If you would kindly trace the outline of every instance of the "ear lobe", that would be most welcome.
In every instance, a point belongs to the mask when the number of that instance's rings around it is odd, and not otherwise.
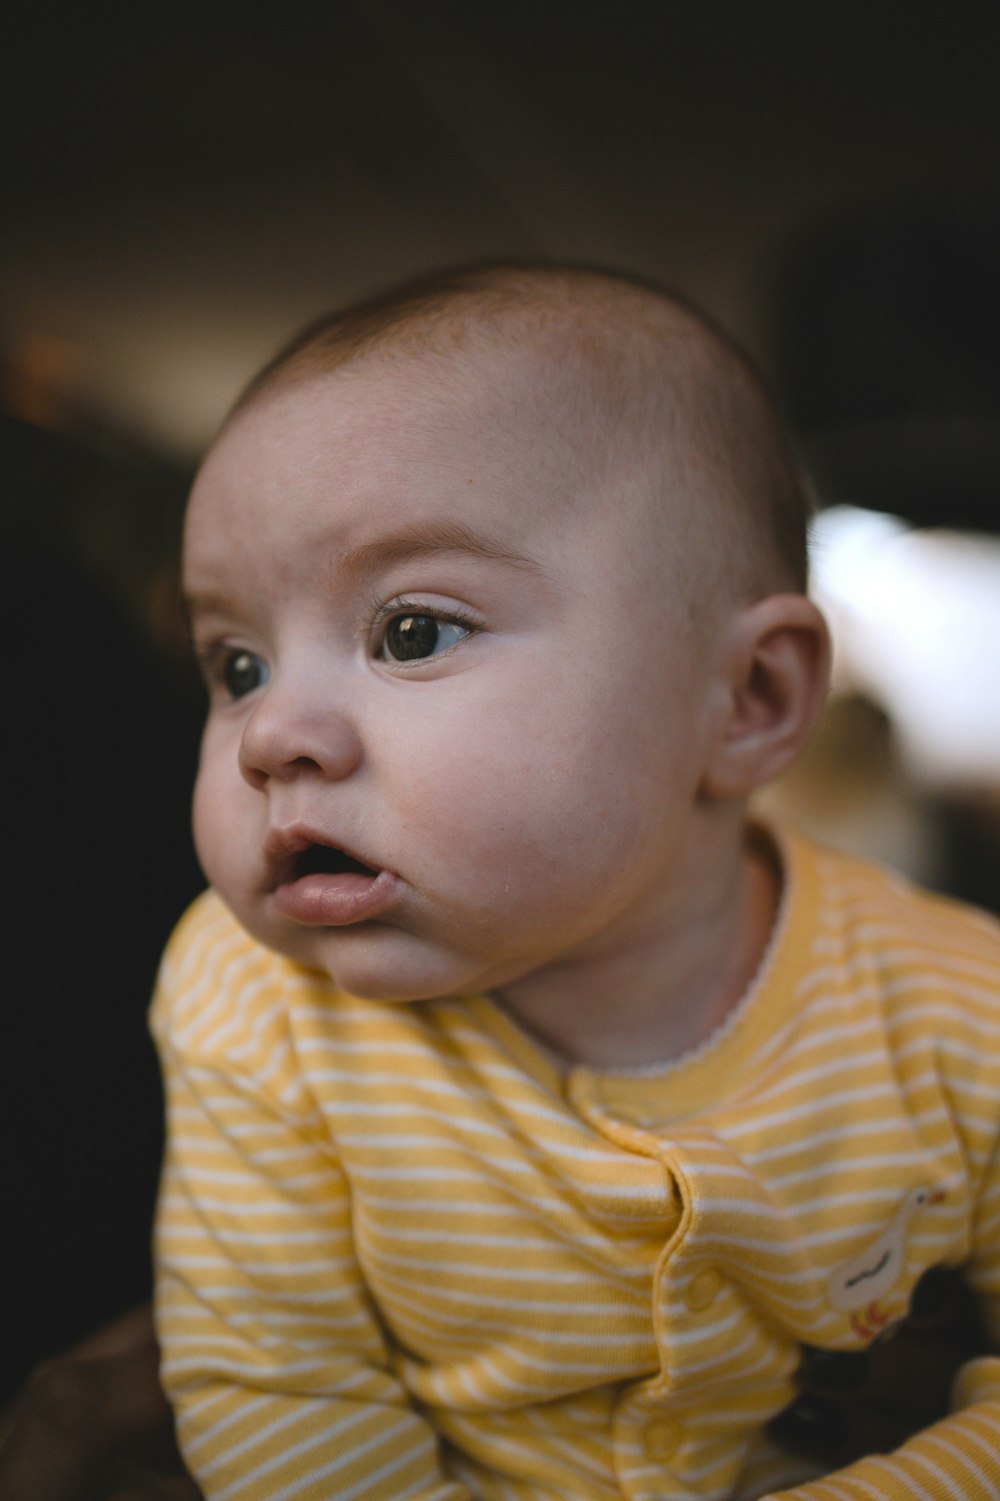
[[[726,666],[728,686],[727,710],[702,782],[702,792],[716,799],[743,798],[777,776],[792,762],[811,734],[822,709],[828,685],[830,658],[829,636],[823,616],[803,594],[781,594],[767,597],[742,612],[731,637]]]

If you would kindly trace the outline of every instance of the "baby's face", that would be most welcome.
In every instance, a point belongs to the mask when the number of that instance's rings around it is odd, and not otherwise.
[[[558,414],[528,397],[511,396],[484,359],[458,393],[446,391],[413,359],[391,369],[370,360],[266,397],[242,413],[215,444],[195,484],[186,530],[185,581],[210,700],[195,798],[195,839],[206,875],[253,936],[358,994],[401,1000],[499,987],[554,965],[583,962],[637,942],[683,895],[711,714],[712,631],[691,631],[676,558],[655,556],[627,488],[588,478],[580,446],[557,434]]]

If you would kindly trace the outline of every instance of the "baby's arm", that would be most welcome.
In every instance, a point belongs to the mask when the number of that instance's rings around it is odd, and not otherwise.
[[[446,1481],[439,1466],[435,1433],[413,1407],[391,1368],[389,1352],[354,1254],[348,1184],[295,1067],[280,1003],[255,1005],[250,1026],[224,997],[200,994],[184,956],[174,946],[154,1012],[167,1085],[169,1140],[158,1218],[157,1324],[164,1356],[163,1381],[175,1409],[181,1452],[209,1501],[224,1494],[228,1501],[346,1501],[354,1496],[369,1501],[467,1501],[464,1488]]]
[[[461,1489],[443,1483],[431,1428],[414,1412],[388,1366],[387,1351],[354,1260],[346,1185],[337,1165],[277,1116],[247,1084],[189,1063],[172,1067],[169,1084],[174,1140],[165,1176],[158,1238],[159,1274],[157,1317],[164,1354],[163,1381],[176,1409],[181,1450],[208,1498],[222,1493],[236,1501],[273,1501],[276,1496],[394,1498],[404,1495],[459,1500]]]
[[[924,1501],[955,1497],[957,1501],[995,1501],[1000,1494],[1000,1355],[982,1354],[961,1365],[952,1387],[952,1415],[927,1427],[889,1454],[867,1457],[820,1480],[777,1494],[771,1501]],[[903,1421],[921,1399],[914,1387],[921,1363],[930,1358],[954,1369],[953,1349],[962,1347],[1000,1349],[1000,1156],[998,1152],[979,1194],[972,1255],[965,1271],[978,1307],[978,1318],[970,1318],[969,1294],[957,1299],[953,1286],[947,1304],[957,1323],[950,1341],[944,1332],[905,1330],[881,1361],[890,1376],[900,1374],[899,1366],[911,1349],[916,1357],[902,1396],[896,1398],[896,1413]],[[939,1372],[930,1378],[935,1389],[941,1386]],[[874,1350],[874,1364],[879,1365],[882,1351]]]
[[[989,1356],[968,1364],[958,1376],[955,1389],[958,1411],[915,1436],[891,1454],[871,1456],[819,1480],[772,1495],[767,1501],[933,1501],[995,1501],[1000,1494],[1000,1358]]]

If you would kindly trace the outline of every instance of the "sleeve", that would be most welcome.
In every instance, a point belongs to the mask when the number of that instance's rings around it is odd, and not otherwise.
[[[153,1012],[167,1089],[168,1147],[157,1218],[157,1320],[163,1353],[163,1382],[175,1409],[181,1451],[208,1501],[348,1501],[355,1496],[370,1501],[464,1501],[468,1493],[441,1472],[435,1435],[392,1372],[389,1351],[353,1252],[348,1185],[329,1144],[280,1064],[288,1042],[273,1034],[281,1006],[251,1007],[252,1023],[202,980],[193,1023],[175,1017],[186,997],[170,993],[176,965],[166,966]]]
[[[1000,1493],[1000,1358],[989,1356],[969,1363],[959,1374],[955,1387],[960,1410],[916,1435],[891,1454],[871,1456],[825,1477],[772,1495],[764,1501],[996,1501]]]
[[[983,1133],[994,1137],[977,1186],[970,1253],[963,1270],[978,1308],[979,1326],[977,1336],[981,1352],[961,1365],[952,1384],[952,1414],[915,1434],[891,1454],[870,1456],[819,1480],[773,1494],[765,1501],[996,1501],[1000,1494],[1000,1355],[988,1352],[1000,1350],[1000,1142],[996,1142],[995,1106],[975,1113]],[[996,1081],[982,1084],[981,1098],[991,1102],[997,1099]]]

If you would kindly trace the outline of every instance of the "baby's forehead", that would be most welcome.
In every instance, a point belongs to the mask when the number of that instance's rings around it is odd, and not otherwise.
[[[353,360],[332,370],[298,372],[270,384],[234,414],[204,462],[192,493],[191,510],[224,509],[234,516],[252,486],[259,505],[291,513],[290,493],[313,494],[319,506],[333,497],[343,506],[393,490],[402,517],[409,508],[425,509],[438,495],[460,505],[463,494],[488,486],[498,520],[557,515],[596,496],[602,478],[604,446],[593,443],[593,411],[581,413],[577,378],[523,349],[486,347],[447,351],[408,350]]]
[[[474,358],[370,361],[276,385],[238,413],[204,464],[193,491],[186,533],[185,582],[191,600],[274,595],[276,574],[284,571],[282,589],[296,590],[313,567],[324,567],[330,582],[395,577],[415,560],[450,559],[448,567],[422,566],[414,576],[457,589],[495,587],[531,574],[547,578],[562,598],[570,598],[597,566],[604,587],[632,576],[649,550],[636,542],[638,509],[625,483],[609,483],[602,445],[592,445],[592,423],[572,411],[574,382],[521,360],[486,358],[479,351]]]
[[[422,506],[438,487],[452,498],[488,478],[495,520],[517,518],[533,529],[543,517],[569,530],[603,514],[657,558],[689,557],[691,579],[722,579],[742,591],[803,582],[807,500],[777,415],[741,352],[682,302],[617,277],[504,273],[462,280],[415,304],[409,293],[315,324],[258,376],[228,422],[201,472],[193,501],[209,477],[231,491],[244,477],[259,493],[258,470],[273,477],[270,507],[286,510],[285,483],[332,471],[352,495],[398,492],[401,511],[415,503],[407,475],[424,487],[415,494]]]
[[[582,361],[566,361],[555,348],[528,341],[497,341],[490,339],[450,348],[405,347],[366,354],[328,370],[291,371],[268,386],[235,415],[230,431],[237,444],[250,443],[264,450],[281,448],[309,463],[315,440],[326,424],[345,460],[378,468],[384,446],[409,445],[416,460],[467,463],[478,447],[484,462],[506,456],[535,467],[540,485],[560,477],[579,490],[607,466],[613,425],[622,436],[618,392],[609,391],[606,414],[601,376]],[[225,445],[231,433],[223,431],[220,444]]]
[[[437,513],[462,521],[466,493],[472,513],[477,486],[490,494],[488,526],[491,537],[520,552],[543,534],[587,535],[602,552],[607,569],[632,566],[636,552],[669,565],[689,553],[692,523],[678,477],[667,474],[675,442],[661,443],[658,398],[641,392],[642,372],[623,350],[614,357],[576,329],[570,339],[558,320],[515,339],[474,328],[449,343],[395,345],[339,363],[332,368],[293,369],[266,385],[237,412],[205,464],[191,500],[195,509],[205,497],[209,514],[238,525],[248,509],[246,493],[253,486],[260,511],[287,525],[321,533],[330,494],[349,521],[391,493],[398,525],[423,525]]]

